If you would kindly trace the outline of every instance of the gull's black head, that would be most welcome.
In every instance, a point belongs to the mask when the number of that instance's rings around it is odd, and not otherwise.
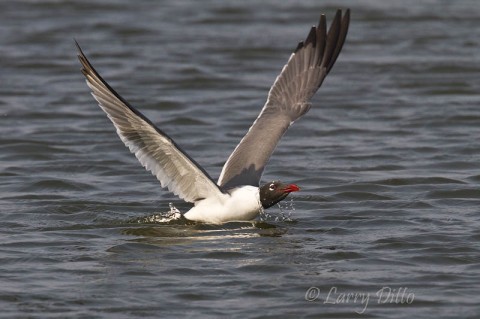
[[[279,181],[272,181],[260,187],[260,200],[263,208],[265,209],[270,207],[274,205],[287,197],[288,194],[292,192],[298,191],[301,189],[297,185],[293,184],[284,184]]]

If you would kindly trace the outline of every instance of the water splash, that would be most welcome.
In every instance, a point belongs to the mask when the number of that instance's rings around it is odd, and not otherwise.
[[[259,215],[259,218],[261,222],[272,221],[289,222],[294,221],[291,216],[295,211],[294,203],[292,198],[289,199],[291,200],[277,203],[278,208],[279,207],[280,211],[280,215],[274,215],[267,212],[263,209],[261,211]]]
[[[154,214],[149,216],[136,219],[135,222],[138,223],[144,224],[145,223],[155,223],[155,224],[159,223],[163,224],[167,223],[174,223],[183,220],[184,218],[180,211],[172,204],[174,203],[169,203],[169,207],[170,209],[168,212],[164,213],[160,213]]]
[[[164,213],[157,213],[144,217],[136,218],[131,222],[141,224],[177,224],[179,223],[184,224],[195,223],[186,219],[180,211],[172,204],[174,203],[169,203],[169,211]],[[291,218],[295,210],[293,199],[288,200],[290,201],[284,201],[277,204],[278,208],[280,209],[280,213],[278,215],[276,212],[271,214],[267,212],[262,208],[259,214],[259,218],[258,218],[260,222],[267,222],[271,221],[280,222],[291,222],[295,220]]]
[[[277,216],[275,220],[278,221],[284,221],[289,222],[293,221],[292,217],[291,217],[295,210],[293,198],[289,198],[291,199],[288,201],[280,202],[276,205],[280,208],[280,216]]]

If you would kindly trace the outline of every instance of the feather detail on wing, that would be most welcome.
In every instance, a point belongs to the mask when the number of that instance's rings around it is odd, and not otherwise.
[[[261,112],[247,133],[227,160],[218,181],[218,185],[227,189],[241,185],[249,185],[258,186],[265,166],[279,141],[290,125],[310,109],[310,100],[316,92],[333,66],[343,46],[348,29],[350,17],[350,12],[348,8],[343,18],[341,10],[337,10],[335,17],[327,33],[325,15],[321,15],[318,26],[312,27],[305,41],[300,42],[270,89],[267,101]]]
[[[222,195],[222,191],[201,167],[183,151],[176,144],[170,137],[159,129],[149,120],[111,88],[109,84],[100,76],[90,63],[77,43],[78,57],[82,65],[82,72],[86,78],[86,81],[99,105],[113,123],[120,138],[145,168],[158,178],[162,187],[166,187],[181,198],[188,202],[195,202],[204,198]]]

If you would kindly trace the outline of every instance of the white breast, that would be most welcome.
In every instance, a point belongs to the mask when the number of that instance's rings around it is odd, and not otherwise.
[[[184,214],[184,217],[190,220],[208,223],[217,224],[233,221],[250,221],[257,217],[261,210],[261,206],[259,192],[259,188],[252,186],[244,186],[233,189],[221,199],[215,198],[208,198],[196,203],[195,207],[194,207]]]

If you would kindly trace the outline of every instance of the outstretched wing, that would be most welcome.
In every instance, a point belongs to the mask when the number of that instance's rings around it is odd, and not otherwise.
[[[312,27],[305,41],[299,43],[297,48],[291,56],[272,86],[269,92],[267,101],[260,114],[228,159],[225,164],[217,184],[226,189],[241,185],[249,185],[258,186],[265,166],[279,141],[290,125],[307,112],[311,108],[309,102],[318,89],[333,66],[343,46],[348,29],[350,17],[350,12],[348,8],[343,18],[341,10],[337,10],[335,17],[327,33],[325,16],[321,15],[318,26]]]
[[[162,187],[166,187],[172,192],[188,202],[195,202],[204,198],[214,196],[219,196],[223,193],[216,184],[198,164],[183,151],[179,147],[170,137],[159,129],[155,125],[111,88],[109,84],[100,76],[90,63],[77,43],[78,57],[82,65],[82,72],[86,78],[87,85],[92,89],[92,94],[114,125],[117,133],[124,143],[137,158],[144,167],[157,177]]]

